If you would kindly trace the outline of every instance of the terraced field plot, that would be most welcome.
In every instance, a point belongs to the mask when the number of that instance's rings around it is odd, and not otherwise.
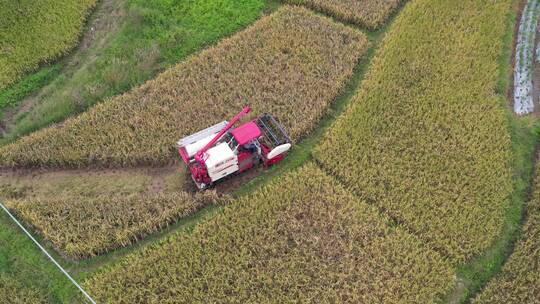
[[[504,266],[501,273],[495,277],[477,297],[474,303],[538,303],[540,300],[540,178],[540,167],[537,167],[536,180],[534,187],[534,194],[528,206],[528,214],[521,238],[517,243],[513,252]]]
[[[22,200],[10,200],[4,204],[9,208],[15,210],[18,216],[35,227],[37,231],[53,244],[57,251],[72,259],[82,259],[102,254],[114,249],[127,246],[152,233],[160,230],[182,218],[187,216],[208,205],[220,201],[214,192],[208,191],[201,194],[194,195],[184,192],[177,192],[162,194],[140,195],[105,195],[93,197],[69,196],[59,196],[47,198],[34,198]]]
[[[28,182],[28,178],[35,179],[39,177],[6,175],[0,178],[0,195],[9,200],[8,206],[46,238],[63,254],[74,259],[86,258],[131,244],[142,237],[192,213],[218,199],[214,196],[199,199],[181,191],[183,180],[179,173],[174,172],[174,176],[178,176],[178,191],[170,191],[171,185],[156,192],[169,191],[163,194],[148,193],[147,185],[152,183],[149,175],[127,172],[100,177],[84,174],[80,174],[58,171],[63,176],[57,177],[54,173],[41,175],[38,181]],[[351,73],[358,58],[365,50],[367,42],[362,34],[315,15],[302,8],[287,7],[262,20],[251,28],[219,46],[192,59],[185,65],[179,65],[179,71],[170,71],[161,76],[168,80],[167,87],[172,93],[177,87],[171,83],[177,81],[186,83],[185,91],[196,77],[210,77],[205,73],[214,69],[216,74],[222,68],[206,61],[217,52],[225,57],[213,59],[229,61],[227,65],[236,64],[246,73],[240,76],[244,81],[228,83],[237,91],[247,91],[253,89],[249,82],[269,80],[280,84],[279,75],[261,74],[255,79],[257,66],[269,70],[284,70],[288,73],[295,69],[291,82],[273,92],[268,86],[256,93],[268,104],[257,104],[261,112],[268,108],[270,112],[290,115],[282,120],[296,138],[310,130],[338,93],[339,89],[346,80],[346,75],[339,75],[339,81],[331,85],[333,92],[317,92],[318,104],[312,104],[313,99],[304,100],[300,96],[313,94],[302,89],[289,96],[288,102],[297,102],[301,109],[296,108],[292,114],[286,111],[295,105],[271,99],[287,95],[273,95],[298,82],[307,85],[304,81],[313,81],[308,86],[319,89],[318,84],[327,88],[324,67],[332,70],[331,65],[337,63],[347,73]],[[82,131],[67,126],[50,130],[43,133],[58,132],[56,137],[41,137],[54,147],[59,143],[66,154],[81,152],[91,148],[83,143],[79,150],[63,139],[57,137],[65,136],[82,140],[88,136],[107,136],[104,130],[114,137],[117,145],[137,145],[141,140],[151,146],[172,141],[169,147],[163,147],[163,160],[171,156],[169,151],[178,137],[158,133],[167,131],[158,127],[171,126],[170,132],[183,132],[202,127],[208,123],[200,120],[187,121],[187,115],[197,115],[197,108],[188,109],[179,104],[175,111],[172,107],[176,99],[171,96],[167,99],[158,91],[166,88],[157,79],[137,90],[155,99],[148,105],[147,100],[125,99],[130,96],[125,95],[97,107],[92,112],[72,121],[72,126],[84,125],[86,129]],[[344,49],[355,53],[343,55],[343,63],[329,56],[343,52],[336,48],[330,52],[319,47],[313,50],[306,50],[300,45],[282,45],[283,41],[290,42],[288,37],[290,30],[314,45],[318,39],[328,46],[336,39],[343,43]],[[226,104],[208,104],[210,116],[227,117],[227,112],[233,112]],[[322,67],[311,64],[303,70],[298,70],[304,63],[306,53],[318,59],[317,64],[328,63]],[[162,121],[162,115],[172,111],[183,123]],[[120,137],[113,130],[123,124],[127,124],[131,133]],[[105,157],[115,146],[105,150],[96,145],[93,152]],[[193,90],[191,95],[208,97],[202,83],[199,92]],[[259,42],[262,46],[262,55],[251,52]],[[240,61],[239,53],[246,56],[251,62]],[[50,155],[60,161],[65,161],[61,155]],[[310,115],[302,120],[295,120],[295,116]],[[240,105],[242,99],[229,98]],[[164,100],[169,100],[170,105],[159,104]],[[93,164],[93,158],[87,158],[88,164]],[[128,119],[122,122],[113,116]],[[136,150],[124,155],[129,158]],[[198,76],[193,74],[190,69],[195,69]],[[188,98],[179,93],[178,98]],[[138,128],[137,132],[133,133],[133,127]],[[246,43],[237,44],[240,39]],[[300,31],[304,26],[307,32]],[[221,85],[217,82],[210,85]],[[121,112],[126,109],[132,112]]]
[[[398,6],[403,0],[287,0],[288,3],[302,4],[321,11],[340,19],[366,27],[372,30],[380,28],[384,23],[388,17]]]
[[[352,74],[354,67],[367,48],[367,38],[361,33],[301,8],[285,7],[268,17],[263,18],[250,28],[163,73],[159,77],[128,93],[100,104],[76,118],[66,121],[63,125],[42,130],[0,149],[0,165],[5,166],[22,167],[59,166],[64,167],[153,165],[168,163],[176,154],[174,146],[177,139],[235,115],[244,105],[249,104],[254,108],[254,114],[269,112],[276,116],[284,125],[293,139],[297,140],[312,129]]]
[[[511,189],[510,159],[510,142],[507,120],[502,100],[496,93],[499,77],[497,62],[502,53],[502,40],[506,27],[504,21],[510,9],[510,1],[434,1],[420,0],[408,4],[399,16],[386,36],[382,47],[374,59],[366,80],[344,115],[331,128],[315,152],[316,159],[326,169],[354,190],[362,199],[375,205],[439,251],[446,254],[454,263],[460,263],[488,248],[500,233]]]
[[[99,302],[120,303],[167,301],[218,302],[226,299],[235,303],[306,302],[310,301],[364,303],[381,302],[434,302],[453,286],[453,274],[448,265],[438,254],[425,247],[415,238],[399,228],[391,228],[385,219],[378,216],[376,209],[357,199],[313,164],[309,164],[252,194],[229,205],[213,218],[195,227],[192,233],[175,235],[166,241],[129,256],[120,263],[105,270],[84,284]]]
[[[41,63],[50,61],[67,52],[76,45],[86,17],[90,10],[95,4],[97,0],[85,0],[81,1],[67,0],[24,0],[20,1],[0,1],[0,90],[4,88],[15,81],[25,73],[34,69]]]

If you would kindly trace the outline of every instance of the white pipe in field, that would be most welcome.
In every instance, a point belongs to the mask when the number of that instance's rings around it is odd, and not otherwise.
[[[81,292],[92,304],[97,304],[84,289],[72,278],[69,274],[46,250],[25,228],[11,213],[1,202],[0,206],[8,215],[23,231],[40,249],[60,270]]]

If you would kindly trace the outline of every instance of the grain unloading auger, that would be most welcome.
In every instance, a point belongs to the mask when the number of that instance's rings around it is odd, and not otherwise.
[[[217,181],[232,174],[244,172],[261,163],[268,167],[282,160],[291,147],[291,140],[279,122],[271,115],[265,114],[236,128],[233,127],[242,117],[251,111],[250,107],[246,107],[229,122],[224,121],[215,125],[179,140],[177,145],[180,156],[189,169],[193,180],[199,189],[205,189]]]

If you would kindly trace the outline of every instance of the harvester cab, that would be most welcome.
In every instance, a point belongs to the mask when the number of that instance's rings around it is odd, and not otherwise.
[[[201,190],[205,189],[224,177],[249,170],[262,163],[265,167],[269,167],[283,159],[291,147],[291,140],[280,123],[272,115],[264,114],[256,119],[243,124],[234,129],[234,125],[245,115],[252,110],[247,106],[229,122],[225,121],[186,137],[177,142],[177,148],[182,159],[188,168],[197,187]]]

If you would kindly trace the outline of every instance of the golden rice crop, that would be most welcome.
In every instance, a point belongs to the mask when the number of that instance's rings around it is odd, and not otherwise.
[[[337,18],[363,26],[373,30],[377,29],[382,26],[388,17],[398,6],[402,0],[285,0],[290,3],[305,5],[314,9],[322,11],[331,15]]]
[[[503,267],[502,271],[498,274],[476,298],[474,303],[540,303],[540,167],[537,167],[535,189],[531,200],[528,205],[527,218],[526,222],[523,228],[522,237],[517,243],[513,252]]]
[[[31,0],[23,0],[21,1],[0,1],[0,90],[4,88],[15,81],[25,73],[34,69],[41,63],[50,61],[67,52],[76,45],[87,15],[97,0]]]
[[[174,145],[178,139],[225,119],[230,119],[246,105],[251,105],[256,115],[265,112],[272,113],[283,123],[293,139],[297,139],[311,130],[352,74],[354,67],[367,46],[367,39],[362,33],[298,7],[285,7],[262,19],[249,28],[176,66],[131,92],[104,102],[78,117],[67,121],[61,126],[52,127],[35,133],[0,149],[0,163],[4,166],[62,166],[79,167],[88,165],[115,166],[127,166],[143,164],[161,164],[169,162],[175,155]]]
[[[34,304],[47,303],[46,299],[40,295],[37,291],[31,288],[26,287],[21,284],[12,277],[5,275],[0,272],[0,303],[12,303],[16,304],[23,303],[30,303]]]
[[[283,177],[249,196],[225,206],[224,210],[211,219],[196,226],[190,234],[177,234],[162,242],[130,255],[115,265],[105,268],[83,284],[98,302],[113,303],[193,302],[198,303],[307,303],[311,302],[330,303],[434,303],[453,286],[454,276],[448,265],[440,256],[403,230],[390,227],[385,219],[380,217],[374,208],[357,199],[313,164],[309,164]]]
[[[115,196],[107,195],[91,197],[60,195],[56,197],[43,197],[9,201],[5,204],[25,221],[33,226],[41,235],[52,243],[56,250],[73,259],[82,259],[101,254],[120,247],[128,246],[149,234],[157,231],[180,219],[193,213],[201,208],[218,200],[215,192],[208,191],[194,195],[184,192],[180,192],[146,195]]]
[[[506,207],[511,190],[510,140],[506,115],[501,96],[496,95],[499,74],[497,61],[502,54],[506,17],[510,10],[510,1],[471,1],[419,0],[408,4],[392,26],[374,60],[367,77],[348,109],[329,130],[313,154],[321,165],[350,187],[363,199],[375,205],[412,232],[457,263],[462,262],[489,247],[501,231]]]

